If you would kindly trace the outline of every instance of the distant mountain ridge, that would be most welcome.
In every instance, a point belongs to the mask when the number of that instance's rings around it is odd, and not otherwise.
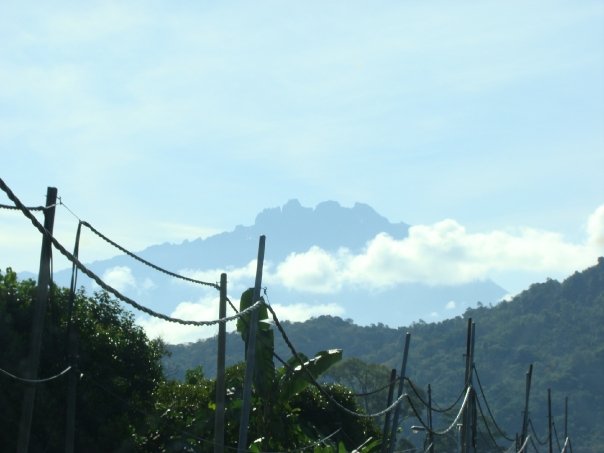
[[[368,242],[380,233],[385,233],[395,239],[403,239],[408,236],[409,224],[391,222],[366,204],[356,203],[350,209],[334,201],[321,202],[314,208],[304,207],[295,199],[280,207],[266,209],[258,214],[253,225],[247,226],[238,225],[231,231],[176,244],[165,243],[151,246],[139,252],[139,256],[162,267],[177,272],[187,269],[208,271],[222,269],[227,271],[245,266],[256,258],[259,235],[266,235],[265,262],[277,265],[293,253],[303,253],[315,246],[332,253],[344,247],[352,253],[360,253]],[[309,294],[277,286],[270,287],[272,299],[281,304],[303,303],[310,304],[337,304],[346,310],[345,315],[359,323],[386,322],[394,326],[425,318],[437,309],[441,310],[451,300],[456,301],[456,308],[447,312],[447,316],[454,316],[479,301],[487,303],[499,300],[507,291],[488,280],[459,285],[427,285],[416,283],[406,284],[379,291],[372,291],[356,288],[344,288],[336,294]],[[130,274],[123,290],[126,295],[155,310],[169,314],[179,302],[196,301],[200,298],[199,289],[186,285],[179,285],[162,275],[124,255],[119,255],[113,258],[91,263],[90,267],[100,275],[118,267],[127,268]],[[59,284],[68,285],[69,271],[56,273],[55,278]],[[92,289],[90,283],[81,278],[81,283]],[[218,281],[220,276],[217,270],[213,280]],[[105,235],[111,237],[111,232],[104,231]]]

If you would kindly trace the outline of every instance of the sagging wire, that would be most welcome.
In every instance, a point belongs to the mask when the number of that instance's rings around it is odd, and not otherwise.
[[[504,431],[500,428],[495,419],[489,405],[484,392],[478,372],[474,363],[473,366],[473,370],[478,382],[480,391],[488,412],[494,425],[499,432],[502,437],[509,441],[513,443],[514,439],[507,436]]]
[[[238,318],[256,309],[260,308],[262,304],[258,302],[234,316],[219,319],[210,321],[196,321],[173,318],[150,309],[138,303],[107,284],[99,277],[82,263],[61,244],[25,207],[0,177],[0,187],[22,212],[42,234],[46,236],[59,251],[82,272],[97,283],[101,288],[117,297],[117,298],[139,310],[151,316],[167,321],[184,325],[205,326],[213,325],[224,322],[228,322]]]
[[[57,374],[47,378],[37,379],[33,379],[23,378],[13,374],[5,370],[0,368],[0,373],[5,375],[17,381],[28,384],[37,384],[49,382],[54,380],[64,375],[73,368],[69,366]]]

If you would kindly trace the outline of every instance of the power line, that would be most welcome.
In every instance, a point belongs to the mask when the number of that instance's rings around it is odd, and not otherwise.
[[[340,404],[328,391],[324,389],[322,385],[318,383],[299,355],[284,330],[273,309],[269,304],[265,304],[272,316],[276,326],[281,334],[292,354],[296,359],[309,378],[310,383],[314,386],[335,405],[341,410],[351,415],[358,417],[373,418],[381,416],[393,410],[408,395],[406,394],[401,395],[394,403],[381,411],[370,414],[364,414],[353,411]]]
[[[494,425],[499,432],[502,437],[509,441],[513,443],[514,439],[507,436],[504,431],[500,428],[495,419],[489,405],[484,392],[478,372],[474,364],[473,366],[474,373],[476,376],[477,380],[481,394],[491,419]]]
[[[32,384],[36,384],[48,382],[56,379],[64,375],[73,368],[69,366],[59,373],[53,376],[47,378],[37,379],[33,379],[23,378],[15,375],[5,370],[0,368],[0,373],[1,373],[15,380],[25,383]]]
[[[91,231],[99,237],[124,253],[136,260],[158,271],[175,278],[201,285],[213,287],[218,290],[220,289],[218,284],[198,280],[181,275],[165,269],[146,260],[123,247],[104,235],[96,229],[89,223],[86,221],[79,221],[82,225],[87,227]]]
[[[529,424],[533,435],[539,444],[543,446],[547,444],[547,441],[541,441],[538,436],[535,429],[533,424],[532,419],[529,418]]]
[[[54,246],[71,262],[77,266],[79,270],[95,281],[101,288],[117,297],[124,302],[149,315],[167,321],[184,325],[207,326],[214,325],[223,322],[228,322],[238,318],[260,307],[261,303],[257,302],[243,311],[233,316],[210,321],[199,321],[185,320],[174,318],[168,316],[154,311],[138,303],[132,299],[122,294],[117,290],[107,284],[99,277],[95,273],[90,270],[73,255],[57,240],[53,236],[50,232],[46,230],[32,214],[23,205],[0,177],[0,187],[22,212],[43,235],[47,236]]]

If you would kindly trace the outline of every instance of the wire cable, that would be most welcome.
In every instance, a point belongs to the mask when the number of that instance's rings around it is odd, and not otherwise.
[[[526,437],[531,439],[530,440],[531,444],[536,452],[539,453],[539,449],[538,448],[535,444],[532,437],[528,436]],[[523,449],[519,450],[521,452],[524,450],[521,450]]]
[[[217,284],[198,280],[181,275],[170,271],[160,267],[142,258],[118,244],[98,231],[89,223],[85,221],[80,221],[82,224],[99,237],[124,253],[136,260],[158,271],[175,278],[201,285],[213,287],[218,290],[221,288]]]
[[[138,303],[107,284],[103,280],[90,270],[65,248],[23,205],[0,177],[0,187],[15,204],[40,232],[51,240],[52,244],[71,262],[77,266],[79,270],[93,280],[103,289],[129,305],[151,316],[168,321],[184,325],[205,326],[213,325],[224,322],[228,322],[238,318],[258,308],[262,305],[259,301],[254,304],[243,311],[233,316],[210,321],[196,321],[173,318],[150,309]]]
[[[481,406],[480,401],[477,397],[476,401],[478,409],[485,426],[490,439],[496,448],[500,449],[502,448],[497,444],[497,441],[494,436],[490,428]],[[510,440],[508,439],[506,438],[506,440]]]
[[[558,449],[559,450],[561,450],[561,445],[559,440],[558,433],[556,427],[555,422],[552,421],[552,425],[554,430],[555,437]]]
[[[500,428],[495,419],[489,405],[484,392],[478,372],[474,364],[473,366],[474,374],[475,374],[483,400],[484,400],[487,410],[494,425],[499,432],[502,437],[509,441],[513,443],[514,439],[507,436],[504,431]]]
[[[533,435],[539,444],[543,446],[547,444],[547,441],[541,441],[537,435],[533,424],[532,419],[529,418],[529,424]]]
[[[56,205],[51,205],[47,207],[45,206],[26,207],[24,208],[30,211],[45,211],[45,210],[55,206]],[[0,205],[0,209],[13,210],[20,210],[20,208],[16,206],[1,204]]]
[[[318,383],[310,371],[306,366],[291,342],[284,330],[272,307],[268,303],[264,303],[274,319],[275,324],[291,352],[298,362],[300,366],[307,374],[310,383],[315,387],[332,403],[341,410],[353,416],[367,418],[373,418],[381,416],[393,410],[404,398],[409,396],[406,394],[402,394],[396,401],[386,408],[378,412],[370,414],[365,414],[353,411],[340,404],[331,394]]]
[[[433,412],[444,413],[451,411],[459,402],[464,396],[469,382],[466,382],[464,387],[454,403],[448,407],[443,409],[440,408],[432,402],[431,409]],[[423,405],[427,407],[430,405],[424,400],[416,386],[407,376],[405,379],[409,384],[414,393]]]
[[[424,428],[428,432],[434,435],[439,435],[439,436],[447,434],[457,423],[462,414],[465,407],[468,402],[470,393],[472,389],[471,385],[468,385],[462,405],[460,408],[458,413],[452,423],[445,429],[441,431],[436,431],[430,428],[424,421],[418,411],[415,407],[410,397],[406,395],[410,406],[416,418]]]
[[[38,384],[47,382],[52,381],[64,375],[73,368],[69,366],[59,373],[53,376],[47,378],[37,379],[32,379],[20,377],[13,374],[5,370],[0,368],[0,373],[5,375],[17,381],[29,384]]]

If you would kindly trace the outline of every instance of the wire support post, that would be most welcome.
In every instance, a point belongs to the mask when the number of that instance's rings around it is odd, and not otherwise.
[[[43,231],[47,233],[42,238],[39,272],[37,286],[36,303],[33,316],[29,355],[25,378],[35,380],[38,374],[44,323],[48,302],[51,280],[51,269],[52,247],[51,240],[54,224],[57,189],[53,187],[47,187],[46,206],[50,208],[44,210],[44,222]],[[36,386],[27,386],[24,391],[17,447],[17,453],[26,453],[29,448],[30,435],[36,394]],[[35,220],[31,212],[20,203],[13,200],[16,206],[25,211]],[[8,189],[0,178],[0,187]]]
[[[254,376],[256,335],[258,320],[258,312],[256,309],[251,316],[246,346],[246,363],[243,393],[243,404],[240,421],[238,443],[238,452],[244,452],[247,447],[247,434],[249,422],[249,415],[251,406],[252,381]],[[260,303],[260,293],[262,281],[262,277],[266,238],[263,234],[259,239],[256,275],[253,297],[254,303]]]
[[[226,324],[220,323],[218,328],[217,349],[217,364],[216,387],[216,401],[215,424],[214,435],[215,453],[220,453],[224,452],[225,416],[225,403],[226,395],[225,372],[226,338]],[[227,274],[222,272],[220,282],[219,318],[226,317]]]

